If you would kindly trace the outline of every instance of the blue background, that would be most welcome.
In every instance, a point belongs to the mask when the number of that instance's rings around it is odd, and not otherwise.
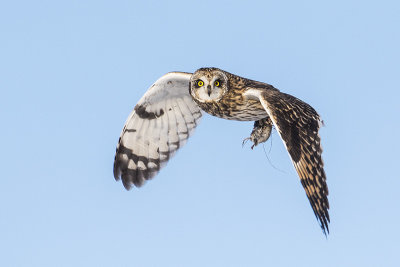
[[[1,122],[0,239],[0,266],[316,266],[399,266],[400,208],[399,142],[400,6],[398,1],[149,1],[75,1],[3,1],[0,5],[0,118]],[[194,135],[153,181],[140,188],[126,192],[121,183],[113,180],[112,169],[116,143],[126,118],[138,100],[155,80],[171,70],[192,72],[202,66],[215,66],[244,77],[266,82],[309,103],[320,113],[326,125],[321,131],[331,208],[330,235],[326,239],[320,229],[287,153],[276,132],[268,142],[252,151],[248,145],[242,148],[242,140],[250,134],[252,123],[223,120],[206,115]]]

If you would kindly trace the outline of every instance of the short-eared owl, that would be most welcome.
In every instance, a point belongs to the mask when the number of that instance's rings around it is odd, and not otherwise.
[[[124,187],[129,190],[132,185],[139,187],[146,181],[154,177],[178,149],[183,146],[198,124],[202,114],[202,110],[214,116],[226,119],[244,121],[255,121],[253,130],[249,138],[255,145],[266,141],[269,137],[272,127],[276,128],[290,156],[314,212],[324,233],[328,232],[329,215],[328,190],[321,154],[322,150],[320,142],[319,130],[321,122],[319,115],[310,105],[288,94],[282,93],[271,85],[251,80],[237,76],[217,68],[201,68],[193,73],[173,72],[164,75],[153,84],[139,101],[128,118],[123,129],[117,146],[114,165],[114,176],[116,180],[122,179]]]

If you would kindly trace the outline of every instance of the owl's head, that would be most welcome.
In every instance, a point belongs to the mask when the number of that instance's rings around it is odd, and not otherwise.
[[[228,78],[224,71],[217,68],[201,68],[196,71],[193,74],[190,81],[190,92],[194,99],[198,100],[200,102],[210,102],[219,101],[228,90]]]

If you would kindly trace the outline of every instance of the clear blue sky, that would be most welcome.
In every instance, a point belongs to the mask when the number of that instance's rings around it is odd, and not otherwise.
[[[400,6],[398,1],[294,1],[170,1],[74,1],[3,1],[0,6],[0,118],[2,122],[0,144],[0,266],[7,266],[268,266],[399,266],[400,234],[399,116],[400,52]],[[267,158],[261,145],[252,152],[249,146],[241,147],[242,139],[249,135],[253,123],[226,121],[205,115],[195,134],[160,174],[139,190],[125,191],[121,183],[114,181],[112,170],[116,143],[126,118],[138,100],[152,83],[163,74],[173,70],[191,72],[202,66],[215,66],[245,77],[266,82],[311,104],[321,115],[326,125],[321,132],[331,205],[330,235],[326,239],[320,229],[288,156],[276,132],[265,146]]]

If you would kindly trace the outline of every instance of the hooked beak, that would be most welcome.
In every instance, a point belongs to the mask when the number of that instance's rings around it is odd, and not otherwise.
[[[207,92],[210,97],[211,94],[211,87],[209,84],[207,87]]]

